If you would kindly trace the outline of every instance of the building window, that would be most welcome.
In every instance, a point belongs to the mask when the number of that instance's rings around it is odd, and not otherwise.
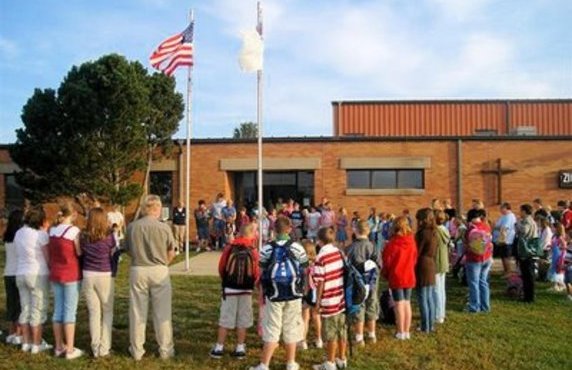
[[[424,189],[424,169],[400,169],[390,170],[384,169],[382,170],[347,170],[347,185],[348,189]]]
[[[157,171],[150,173],[149,190],[150,194],[154,194],[159,196],[164,207],[172,207],[173,185],[173,172],[167,171]]]

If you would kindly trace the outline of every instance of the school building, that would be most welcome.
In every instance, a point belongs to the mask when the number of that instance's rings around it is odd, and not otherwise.
[[[333,136],[265,138],[263,146],[264,192],[264,206],[279,199],[294,198],[303,205],[318,204],[325,196],[337,207],[344,207],[350,212],[358,209],[364,216],[371,206],[381,211],[399,213],[406,208],[413,211],[422,206],[428,206],[433,198],[450,198],[457,209],[466,210],[473,198],[480,198],[488,208],[495,209],[502,200],[518,205],[538,197],[552,206],[559,200],[572,199],[572,99],[510,99],[505,100],[425,100],[385,101],[336,101],[332,103]],[[191,205],[195,207],[200,198],[210,203],[219,191],[240,205],[253,206],[257,198],[257,151],[256,140],[216,139],[194,139],[191,146]],[[185,141],[176,140],[179,148],[172,157],[155,162],[151,174],[150,191],[161,195],[166,205],[172,205],[184,196],[185,176]],[[12,207],[23,201],[12,172],[18,168],[10,161],[6,146],[1,146],[0,154],[0,208]]]

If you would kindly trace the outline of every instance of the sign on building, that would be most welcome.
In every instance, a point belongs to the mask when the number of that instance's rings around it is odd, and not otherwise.
[[[559,187],[563,189],[572,189],[572,170],[563,170],[559,172]]]

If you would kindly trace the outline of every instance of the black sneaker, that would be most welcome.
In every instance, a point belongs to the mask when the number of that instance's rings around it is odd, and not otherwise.
[[[232,352],[231,356],[237,359],[241,360],[246,358],[246,352],[243,350],[240,351],[236,350],[233,352]]]
[[[220,359],[222,358],[224,354],[223,350],[216,350],[216,348],[213,348],[210,352],[210,357],[216,359]]]

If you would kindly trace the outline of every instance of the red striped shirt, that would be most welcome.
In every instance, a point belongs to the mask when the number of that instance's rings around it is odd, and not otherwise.
[[[345,304],[343,284],[343,259],[340,250],[331,244],[329,244],[321,248],[315,262],[315,271],[313,277],[317,283],[323,282],[324,286],[321,299],[319,303],[321,310],[321,316],[326,317],[333,316],[345,311]]]

